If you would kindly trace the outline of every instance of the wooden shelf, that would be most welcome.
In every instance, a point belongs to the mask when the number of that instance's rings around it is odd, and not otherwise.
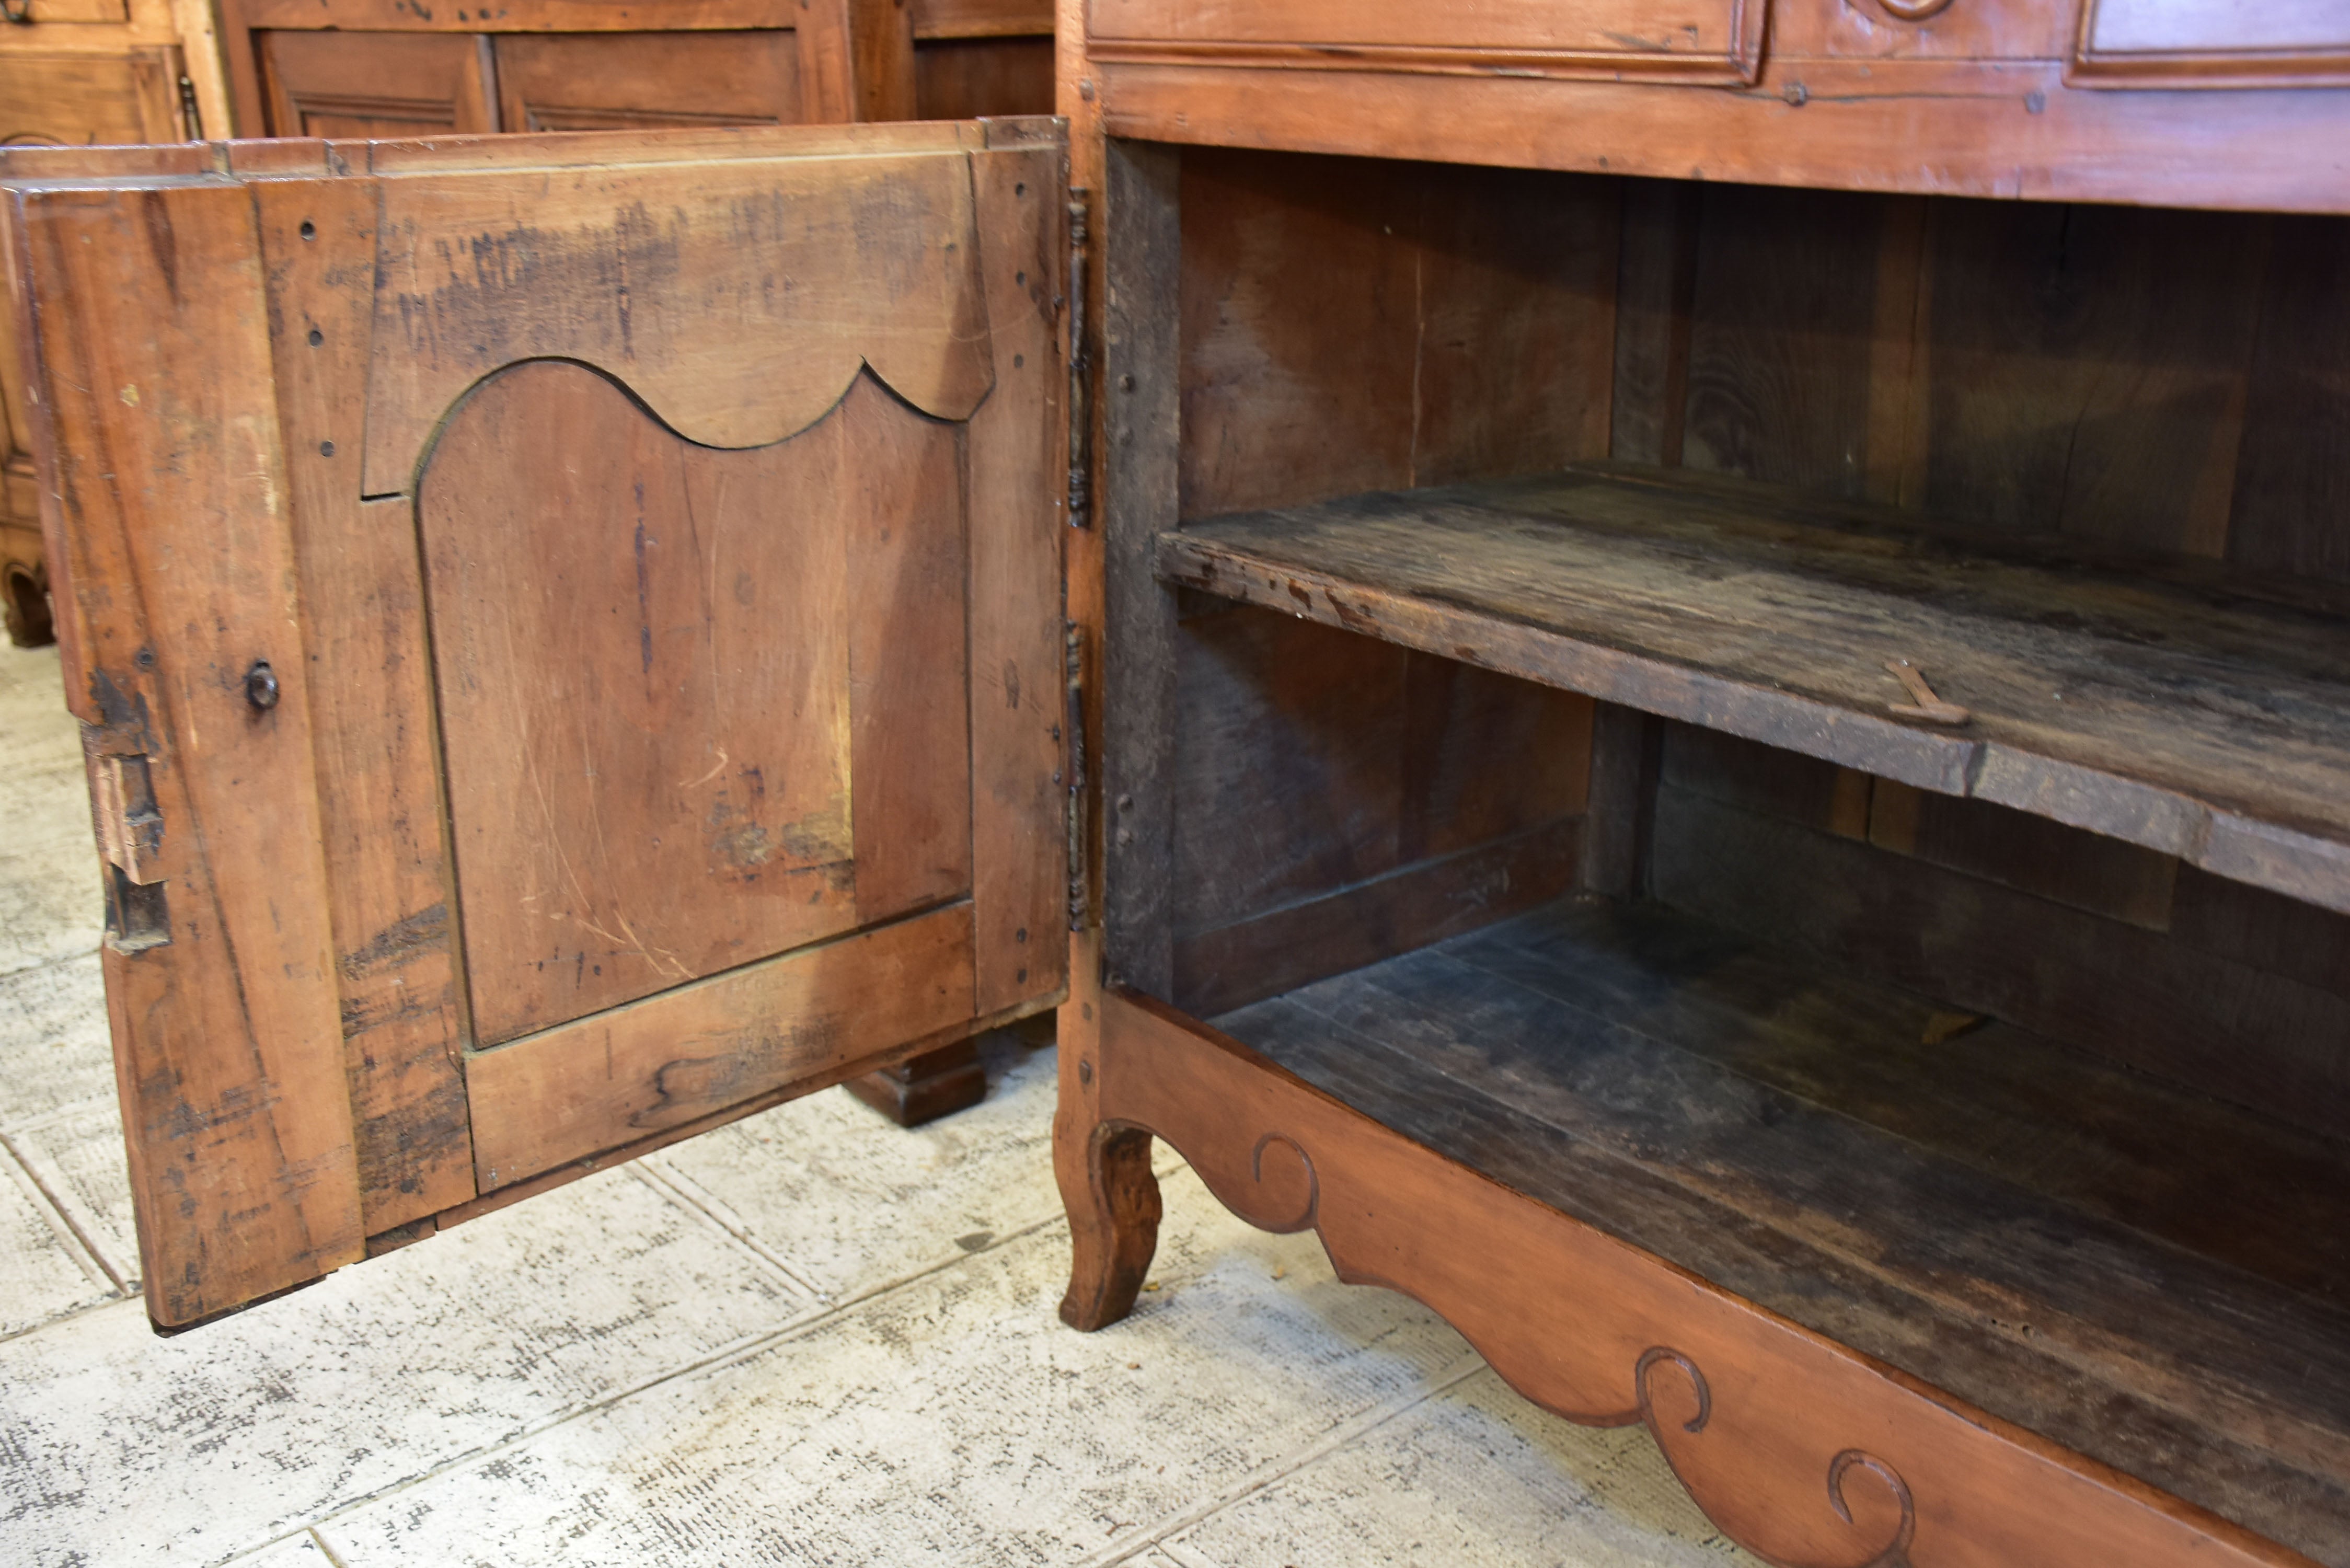
[[[2350,1563],[2350,1149],[2147,1079],[1998,1022],[1966,1029],[1929,998],[1788,961],[1663,907],[1574,899],[1233,1012],[1216,1025],[1282,1066],[1417,1142],[1950,1393],[2329,1563]]]
[[[1159,538],[1160,578],[1790,749],[1944,794],[1976,796],[2172,854],[2211,872],[2350,912],[2350,595],[2338,588],[2241,579],[2201,562],[2136,560],[2033,539],[1929,529],[1906,515],[1676,472],[1595,465],[1532,479],[1394,493],[1208,520]],[[1964,727],[1936,728],[1891,714],[1908,697],[1885,663],[1901,658],[1918,665],[1940,698],[1971,711]]]

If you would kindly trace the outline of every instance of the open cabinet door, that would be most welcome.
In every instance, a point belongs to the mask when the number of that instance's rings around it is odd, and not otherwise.
[[[212,171],[43,179],[36,161],[8,170],[10,228],[70,702],[82,722],[109,900],[106,977],[151,1316],[187,1325],[611,1160],[1053,1004],[1066,981],[1063,632],[1065,144],[1053,120],[951,125],[527,137],[430,144],[237,143],[211,151]]]

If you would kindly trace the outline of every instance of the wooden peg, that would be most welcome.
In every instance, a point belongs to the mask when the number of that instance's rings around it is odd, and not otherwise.
[[[1970,712],[1965,707],[1945,701],[1937,696],[1916,666],[1907,659],[1886,661],[1885,668],[1898,679],[1914,700],[1912,703],[1889,703],[1889,711],[1898,716],[1931,723],[1952,726],[1963,725],[1970,721]]]

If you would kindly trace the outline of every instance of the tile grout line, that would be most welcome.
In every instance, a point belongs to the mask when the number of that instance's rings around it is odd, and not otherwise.
[[[20,1328],[0,1333],[0,1345],[9,1345],[16,1339],[56,1329],[83,1316],[125,1306],[140,1300],[136,1294],[107,1297],[85,1303]]]
[[[695,1361],[649,1376],[631,1385],[546,1417],[489,1445],[451,1458],[427,1470],[343,1503],[310,1520],[304,1527],[317,1533],[338,1519],[458,1470],[484,1464],[546,1433],[680,1379],[748,1359],[766,1350],[828,1326],[858,1308],[1066,1220],[1064,1213],[1056,1212],[1001,1235],[986,1248],[948,1258],[869,1287],[812,1314],[718,1349]],[[234,1555],[209,1561],[216,1568],[235,1561]],[[243,1554],[260,1550],[257,1546],[238,1549]]]
[[[669,1202],[695,1214],[769,1266],[817,1303],[828,1303],[832,1294],[752,1235],[749,1227],[729,1210],[723,1215],[718,1210],[724,1206],[681,1173],[657,1163],[655,1156],[648,1156],[630,1163],[630,1173]]]
[[[114,1106],[116,1096],[110,1092],[101,1091],[20,1121],[0,1123],[0,1137],[10,1137],[45,1130],[79,1116],[100,1113]]]
[[[307,1527],[301,1533],[307,1536],[333,1568],[348,1568],[345,1559],[334,1551],[332,1547],[316,1529]]]
[[[1173,1513],[1135,1537],[1117,1543],[1083,1561],[1079,1568],[1114,1568],[1288,1477],[1475,1376],[1488,1366],[1473,1350],[1408,1394],[1398,1395],[1337,1424],[1318,1438],[1288,1454],[1269,1461],[1214,1496]]]
[[[57,1231],[87,1274],[93,1262],[100,1272],[92,1282],[105,1285],[119,1297],[130,1295],[129,1288],[101,1251],[93,1244],[66,1208],[47,1188],[8,1135],[0,1134],[0,1150],[5,1153],[10,1166],[20,1180],[30,1185],[54,1231]]]

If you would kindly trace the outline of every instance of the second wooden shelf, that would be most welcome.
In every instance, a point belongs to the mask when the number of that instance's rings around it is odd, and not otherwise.
[[[1929,529],[1897,513],[1816,501],[1769,487],[1607,465],[1520,480],[1362,496],[1204,521],[1159,536],[1160,578],[1808,754],[1942,794],[1974,796],[2147,846],[2218,874],[2350,912],[2350,593],[2242,578],[2195,561],[2139,561],[2019,538]],[[1931,727],[1891,712],[1912,699],[1886,665],[1902,659],[1918,665],[1941,698],[1971,712],[1962,727]]]

